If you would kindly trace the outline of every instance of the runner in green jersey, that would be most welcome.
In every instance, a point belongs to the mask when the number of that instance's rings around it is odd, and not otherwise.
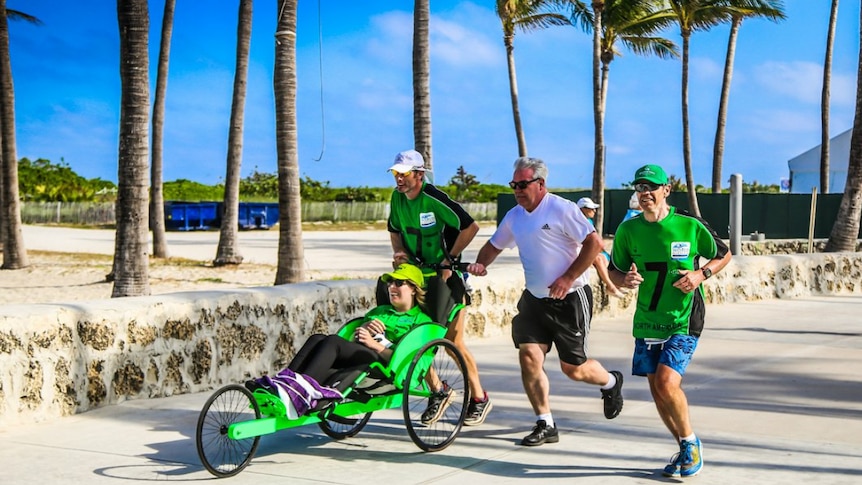
[[[396,186],[391,198],[388,225],[393,252],[393,264],[410,263],[422,266],[426,277],[439,276],[449,286],[456,301],[468,303],[464,281],[459,274],[452,271],[451,264],[460,261],[461,252],[467,247],[479,230],[478,224],[460,205],[432,184],[425,181],[424,159],[420,153],[414,150],[399,152],[389,170],[395,178]],[[449,325],[446,337],[460,350],[465,359],[467,377],[472,397],[464,424],[469,426],[482,424],[493,406],[480,382],[476,362],[464,339],[465,311],[461,309]],[[430,424],[439,419],[451,399],[450,389],[439,389],[430,397],[428,407],[422,417],[423,424]]]
[[[616,233],[612,252],[610,277],[617,286],[633,289],[639,288],[633,326],[635,341],[632,374],[647,376],[651,393],[661,418],[678,443],[679,449],[662,471],[666,476],[683,477],[698,475],[703,466],[701,441],[695,434],[690,422],[687,399],[681,387],[682,378],[695,350],[703,328],[705,312],[701,283],[726,266],[732,257],[727,246],[704,221],[668,205],[667,198],[671,190],[666,172],[658,165],[647,165],[637,170],[633,182],[643,213],[621,223]],[[708,260],[701,267],[700,258]]]

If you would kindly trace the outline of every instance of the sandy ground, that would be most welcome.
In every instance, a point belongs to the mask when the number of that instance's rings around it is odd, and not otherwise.
[[[29,252],[30,266],[20,270],[0,270],[0,305],[11,304],[54,303],[77,301],[107,299],[111,297],[113,283],[106,281],[106,275],[111,271],[112,257],[107,255],[37,251]],[[165,261],[153,260],[150,269],[150,285],[152,295],[182,291],[272,285],[275,279],[275,265],[249,263],[234,267],[216,268],[208,263],[177,259]]]
[[[45,226],[24,226],[24,238],[30,262],[26,269],[0,271],[0,305],[17,304],[52,303],[106,299],[111,297],[113,283],[106,281],[106,275],[110,273],[114,248],[114,230],[64,228]],[[172,292],[262,286],[270,286],[275,282],[278,241],[278,231],[244,231],[239,234],[240,252],[245,259],[242,265],[216,268],[212,265],[218,242],[218,232],[175,232],[166,234],[170,255],[168,260],[150,259],[150,285],[152,295]],[[347,231],[324,230],[304,232],[303,238],[307,280],[374,278],[391,265],[389,236],[385,229],[370,227]],[[485,225],[465,253],[465,258],[472,258],[493,232],[493,226]],[[509,251],[498,259],[498,264],[517,264],[517,251]]]

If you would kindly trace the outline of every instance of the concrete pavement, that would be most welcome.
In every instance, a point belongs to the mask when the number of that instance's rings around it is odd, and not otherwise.
[[[563,378],[553,351],[546,366],[551,382],[552,406],[561,434],[561,442],[530,449],[516,445],[535,421],[520,384],[515,351],[507,337],[473,339],[470,344],[495,407],[484,425],[465,429],[451,447],[437,453],[422,453],[408,437],[399,412],[378,413],[358,436],[336,443],[312,425],[265,436],[249,468],[225,482],[236,484],[292,483],[296,484],[419,483],[513,483],[529,480],[545,483],[624,484],[684,481],[660,477],[659,471],[676,447],[657,416],[644,379],[630,376],[630,317],[594,320],[589,351],[610,369],[622,369],[625,375],[625,408],[617,420],[604,420],[598,390]],[[854,484],[862,482],[862,336],[862,296],[763,301],[708,306],[707,329],[685,381],[695,430],[704,442],[705,468],[699,477],[686,480],[702,484]],[[4,484],[90,484],[211,479],[198,460],[194,443],[195,423],[209,392],[159,399],[130,401],[74,416],[1,429],[0,475]]]

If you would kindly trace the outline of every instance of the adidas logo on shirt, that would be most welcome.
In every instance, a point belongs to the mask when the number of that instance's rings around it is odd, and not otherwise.
[[[551,230],[550,226],[546,223],[542,226],[542,228],[540,229],[545,230]]]

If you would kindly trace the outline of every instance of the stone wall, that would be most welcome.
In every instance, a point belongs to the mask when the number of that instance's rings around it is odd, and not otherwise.
[[[7,306],[0,308],[0,425],[73,414],[125,400],[169,396],[175,394],[205,391],[283,367],[305,339],[315,332],[332,332],[345,322],[374,306],[374,280],[320,282],[215,292],[194,292],[69,304]],[[838,294],[862,294],[862,253],[833,253],[827,254],[735,257],[727,268],[705,283],[707,302],[714,303]],[[506,334],[524,283],[520,267],[491,267],[491,276],[471,279],[474,302],[468,313],[467,332],[474,337]],[[607,297],[594,274],[595,318],[631,314],[635,294],[619,299]]]

